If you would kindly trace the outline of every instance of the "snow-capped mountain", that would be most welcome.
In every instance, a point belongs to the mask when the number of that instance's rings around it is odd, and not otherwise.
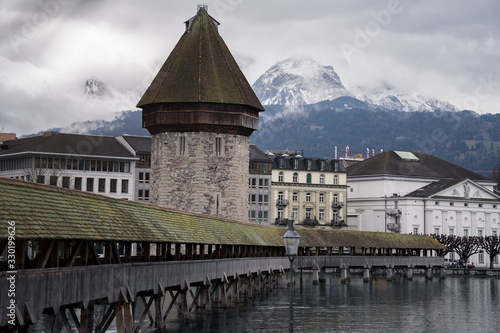
[[[332,66],[324,66],[309,58],[289,58],[275,64],[261,76],[252,86],[253,89],[263,105],[296,105],[313,104],[327,100],[333,100],[339,97],[346,96],[354,96],[342,84],[339,77]]]
[[[417,94],[412,94],[401,91],[386,84],[382,84],[379,88],[369,92],[365,89],[357,87],[354,91],[355,91],[356,98],[363,101],[372,108],[405,111],[405,112],[442,110],[449,111],[459,111],[456,107],[449,102],[430,97]]]
[[[87,95],[96,96],[100,96],[104,95],[107,91],[106,85],[103,83],[94,78],[91,78],[86,81],[85,88],[85,94]]]
[[[348,102],[343,108],[347,109],[354,107],[362,101],[370,109],[381,109],[411,112],[416,111],[433,111],[437,110],[450,111],[459,111],[456,107],[449,102],[426,96],[404,92],[383,83],[377,88],[370,90],[358,87],[353,88],[354,93],[345,88],[332,66],[324,66],[309,58],[291,58],[278,62],[263,74],[252,86],[256,94],[263,105],[273,105],[296,106],[319,103],[325,101],[333,101],[341,97],[349,97]],[[343,103],[337,103],[341,109]],[[290,108],[287,112],[293,112]]]

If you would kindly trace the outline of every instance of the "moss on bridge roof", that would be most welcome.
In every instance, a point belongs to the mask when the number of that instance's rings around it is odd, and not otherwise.
[[[7,239],[7,221],[16,221],[16,239],[76,239],[101,240],[192,243],[238,245],[283,246],[283,235],[287,228],[263,226],[235,221],[209,216],[178,211],[146,204],[111,198],[95,194],[0,177],[0,221],[3,226],[0,235],[0,239]],[[311,229],[300,229],[301,246],[346,246],[369,247],[439,249],[443,247],[431,237],[381,233]]]

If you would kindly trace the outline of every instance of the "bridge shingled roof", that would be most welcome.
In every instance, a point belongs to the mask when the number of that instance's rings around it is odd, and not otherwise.
[[[7,239],[7,221],[16,221],[16,239],[84,239],[98,241],[110,241],[165,242],[236,245],[282,246],[286,228],[251,224],[210,216],[179,211],[147,204],[111,198],[101,195],[0,177],[0,222],[5,226],[0,235],[0,239]],[[346,246],[391,248],[442,249],[442,245],[432,238],[425,236],[325,229],[316,229],[298,229],[301,239],[301,246],[306,247]]]

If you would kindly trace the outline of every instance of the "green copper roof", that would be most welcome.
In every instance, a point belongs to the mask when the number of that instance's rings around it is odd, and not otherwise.
[[[197,15],[186,22],[186,30],[155,78],[150,86],[146,91],[137,106],[142,107],[150,104],[163,103],[174,103],[199,102],[246,105],[260,110],[264,110],[262,106],[218,32],[218,24],[207,12],[203,6],[198,11]]]
[[[129,201],[111,198],[100,195],[0,177],[0,224],[2,228],[0,239],[7,239],[7,221],[15,221],[16,239],[74,239],[127,241],[166,242],[237,245],[283,246],[283,236],[286,231],[284,227],[263,226],[185,212]],[[329,229],[322,230],[316,229],[297,229],[301,237],[301,246],[307,247],[320,246],[343,246],[426,249],[442,249],[442,245],[431,237],[423,236],[367,232],[345,231]]]

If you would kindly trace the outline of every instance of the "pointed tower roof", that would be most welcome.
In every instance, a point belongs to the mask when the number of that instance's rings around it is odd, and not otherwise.
[[[258,111],[264,110],[262,106],[218,32],[218,22],[207,13],[207,6],[200,5],[197,14],[186,22],[186,30],[149,87],[139,102],[137,106],[143,108],[151,104],[176,103],[214,103],[250,106]]]

